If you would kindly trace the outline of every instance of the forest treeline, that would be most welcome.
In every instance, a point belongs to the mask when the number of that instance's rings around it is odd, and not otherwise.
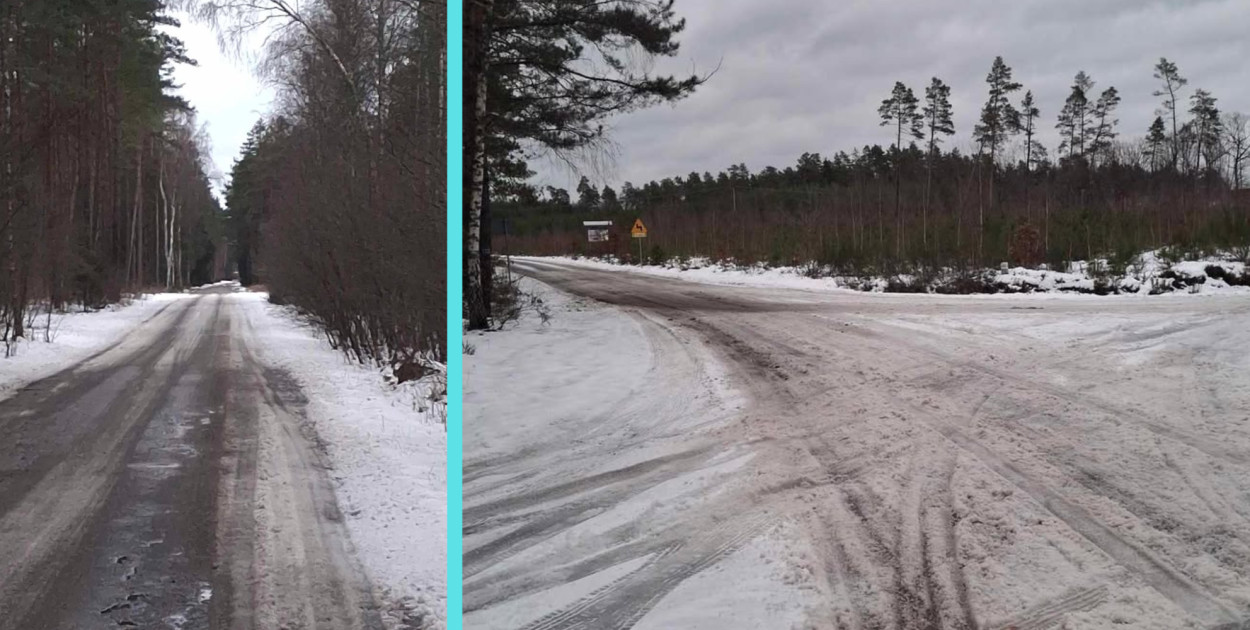
[[[891,142],[827,156],[804,152],[792,167],[767,167],[753,173],[740,163],[715,174],[694,172],[642,184],[597,188],[584,177],[573,193],[549,186],[540,191],[517,177],[495,197],[495,252],[542,254],[612,254],[627,260],[638,258],[627,229],[640,216],[650,230],[643,256],[650,259],[699,255],[745,262],[784,264],[815,261],[843,270],[888,272],[934,266],[962,268],[999,264],[1055,264],[1102,256],[1126,258],[1155,247],[1174,245],[1200,250],[1250,248],[1250,192],[1242,188],[1250,155],[1250,126],[1245,114],[1222,114],[1212,93],[1202,89],[1190,90],[1176,65],[1164,58],[1155,67],[1159,115],[1140,137],[1122,138],[1116,111],[1121,98],[1114,86],[1098,90],[1092,76],[1078,72],[1066,100],[1047,115],[999,57],[987,76],[987,98],[972,133],[973,151],[943,150],[942,143],[954,134],[949,86],[935,77],[919,97],[911,87],[896,82],[878,111]],[[609,243],[588,243],[582,220],[613,220],[615,228]],[[1037,140],[1043,125],[1054,125],[1061,143],[1049,149]]]
[[[199,10],[229,37],[244,39],[257,24],[279,24],[263,54],[262,67],[278,88],[275,114],[256,124],[232,169],[226,195],[226,227],[242,284],[265,284],[273,301],[295,305],[323,326],[333,344],[357,360],[392,366],[400,379],[419,377],[429,360],[445,360],[446,314],[446,3],[433,0],[316,0],[295,5],[277,0],[225,0],[204,4]]]
[[[105,3],[68,0],[10,0],[0,4],[0,332],[6,345],[26,335],[36,313],[76,305],[92,307],[119,300],[123,293],[152,285],[170,288],[212,280],[218,232],[218,207],[205,172],[206,148],[191,107],[172,92],[171,74],[174,63],[191,63],[181,42],[161,29],[162,25],[177,25],[158,0],[121,0]]]

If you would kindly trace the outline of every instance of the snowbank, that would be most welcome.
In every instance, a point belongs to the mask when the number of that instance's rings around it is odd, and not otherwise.
[[[960,274],[944,271],[927,280],[904,274],[893,276],[860,276],[840,275],[830,268],[812,264],[797,266],[772,266],[762,263],[740,265],[730,261],[713,261],[707,258],[672,259],[661,265],[625,265],[613,258],[550,257],[545,259],[590,268],[625,271],[719,285],[834,291],[964,294],[1030,293],[1047,294],[1147,295],[1170,294],[1250,294],[1250,276],[1244,262],[1216,256],[1195,260],[1168,263],[1155,250],[1141,255],[1120,274],[1111,273],[1105,260],[1073,262],[1064,270],[1019,267]]]
[[[301,383],[308,400],[308,416],[331,462],[337,496],[358,555],[389,608],[398,607],[404,619],[394,619],[410,627],[431,628],[445,625],[446,591],[446,447],[446,433],[441,405],[430,405],[427,392],[442,385],[428,380],[397,387],[389,385],[377,370],[349,362],[289,308],[268,304],[266,293],[234,293],[225,299],[235,300],[244,313],[263,361],[286,370]]]
[[[98,311],[52,313],[50,319],[45,311],[34,318],[33,326],[26,331],[27,337],[10,346],[7,358],[0,358],[0,399],[7,397],[15,390],[73,365],[117,343],[176,301],[196,297],[186,293],[162,293],[142,296],[127,303],[114,305]],[[5,348],[0,344],[0,353]]]
[[[622,312],[587,299],[575,297],[528,278],[519,278],[520,290],[532,296],[554,319],[545,324],[535,310],[526,310],[517,321],[507,324],[505,332],[470,332],[465,334],[466,354],[464,361],[464,416],[473,420],[464,424],[465,454],[477,459],[522,452],[549,437],[552,421],[585,416],[588,403],[639,389],[652,361],[650,348],[637,322]]]

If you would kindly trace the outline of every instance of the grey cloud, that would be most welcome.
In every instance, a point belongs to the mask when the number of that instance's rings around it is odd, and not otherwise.
[[[1250,3],[1245,0],[1158,1],[1122,0],[886,0],[826,1],[677,0],[676,12],[688,19],[680,58],[657,63],[657,71],[685,74],[694,66],[705,71],[721,63],[719,72],[693,96],[676,105],[637,112],[611,120],[617,167],[599,179],[615,185],[708,170],[714,172],[741,161],[755,170],[767,165],[788,166],[805,150],[828,155],[872,143],[888,143],[890,134],[879,127],[875,108],[899,79],[920,94],[934,75],[951,85],[958,134],[947,146],[969,146],[970,131],[985,96],[984,78],[995,55],[1002,55],[1026,90],[1032,90],[1042,111],[1042,141],[1053,152],[1058,139],[1052,128],[1075,73],[1083,69],[1095,78],[1097,91],[1114,85],[1123,98],[1119,113],[1121,137],[1142,136],[1159,105],[1151,70],[1161,55],[1175,61],[1191,85],[1212,91],[1223,110],[1250,111],[1250,36]],[[567,186],[576,176],[539,166],[541,181]]]

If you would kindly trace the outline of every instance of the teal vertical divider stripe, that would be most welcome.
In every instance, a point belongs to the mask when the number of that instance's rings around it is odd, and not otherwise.
[[[462,178],[462,66],[463,4],[461,0],[448,0],[447,103],[447,267],[448,383],[447,532],[447,617],[449,630],[459,630],[462,626],[462,417],[462,292]]]

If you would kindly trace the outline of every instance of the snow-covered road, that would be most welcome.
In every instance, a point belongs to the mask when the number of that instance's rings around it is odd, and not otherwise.
[[[128,626],[148,628],[441,628],[445,593],[445,434],[442,426],[384,384],[377,371],[348,363],[305,325],[265,302],[265,296],[224,285],[202,288],[155,309],[124,308],[105,318],[107,336],[70,347],[36,345],[14,359],[17,386],[0,408],[0,628],[86,628]],[[71,323],[89,332],[96,314],[82,314]]]
[[[475,348],[465,371],[465,595],[467,628],[1047,628],[1241,628],[1250,615],[1250,298],[1244,296],[1002,297],[885,295],[716,286],[539,261],[519,264],[554,313],[549,325],[529,317],[513,330],[466,338]]]

